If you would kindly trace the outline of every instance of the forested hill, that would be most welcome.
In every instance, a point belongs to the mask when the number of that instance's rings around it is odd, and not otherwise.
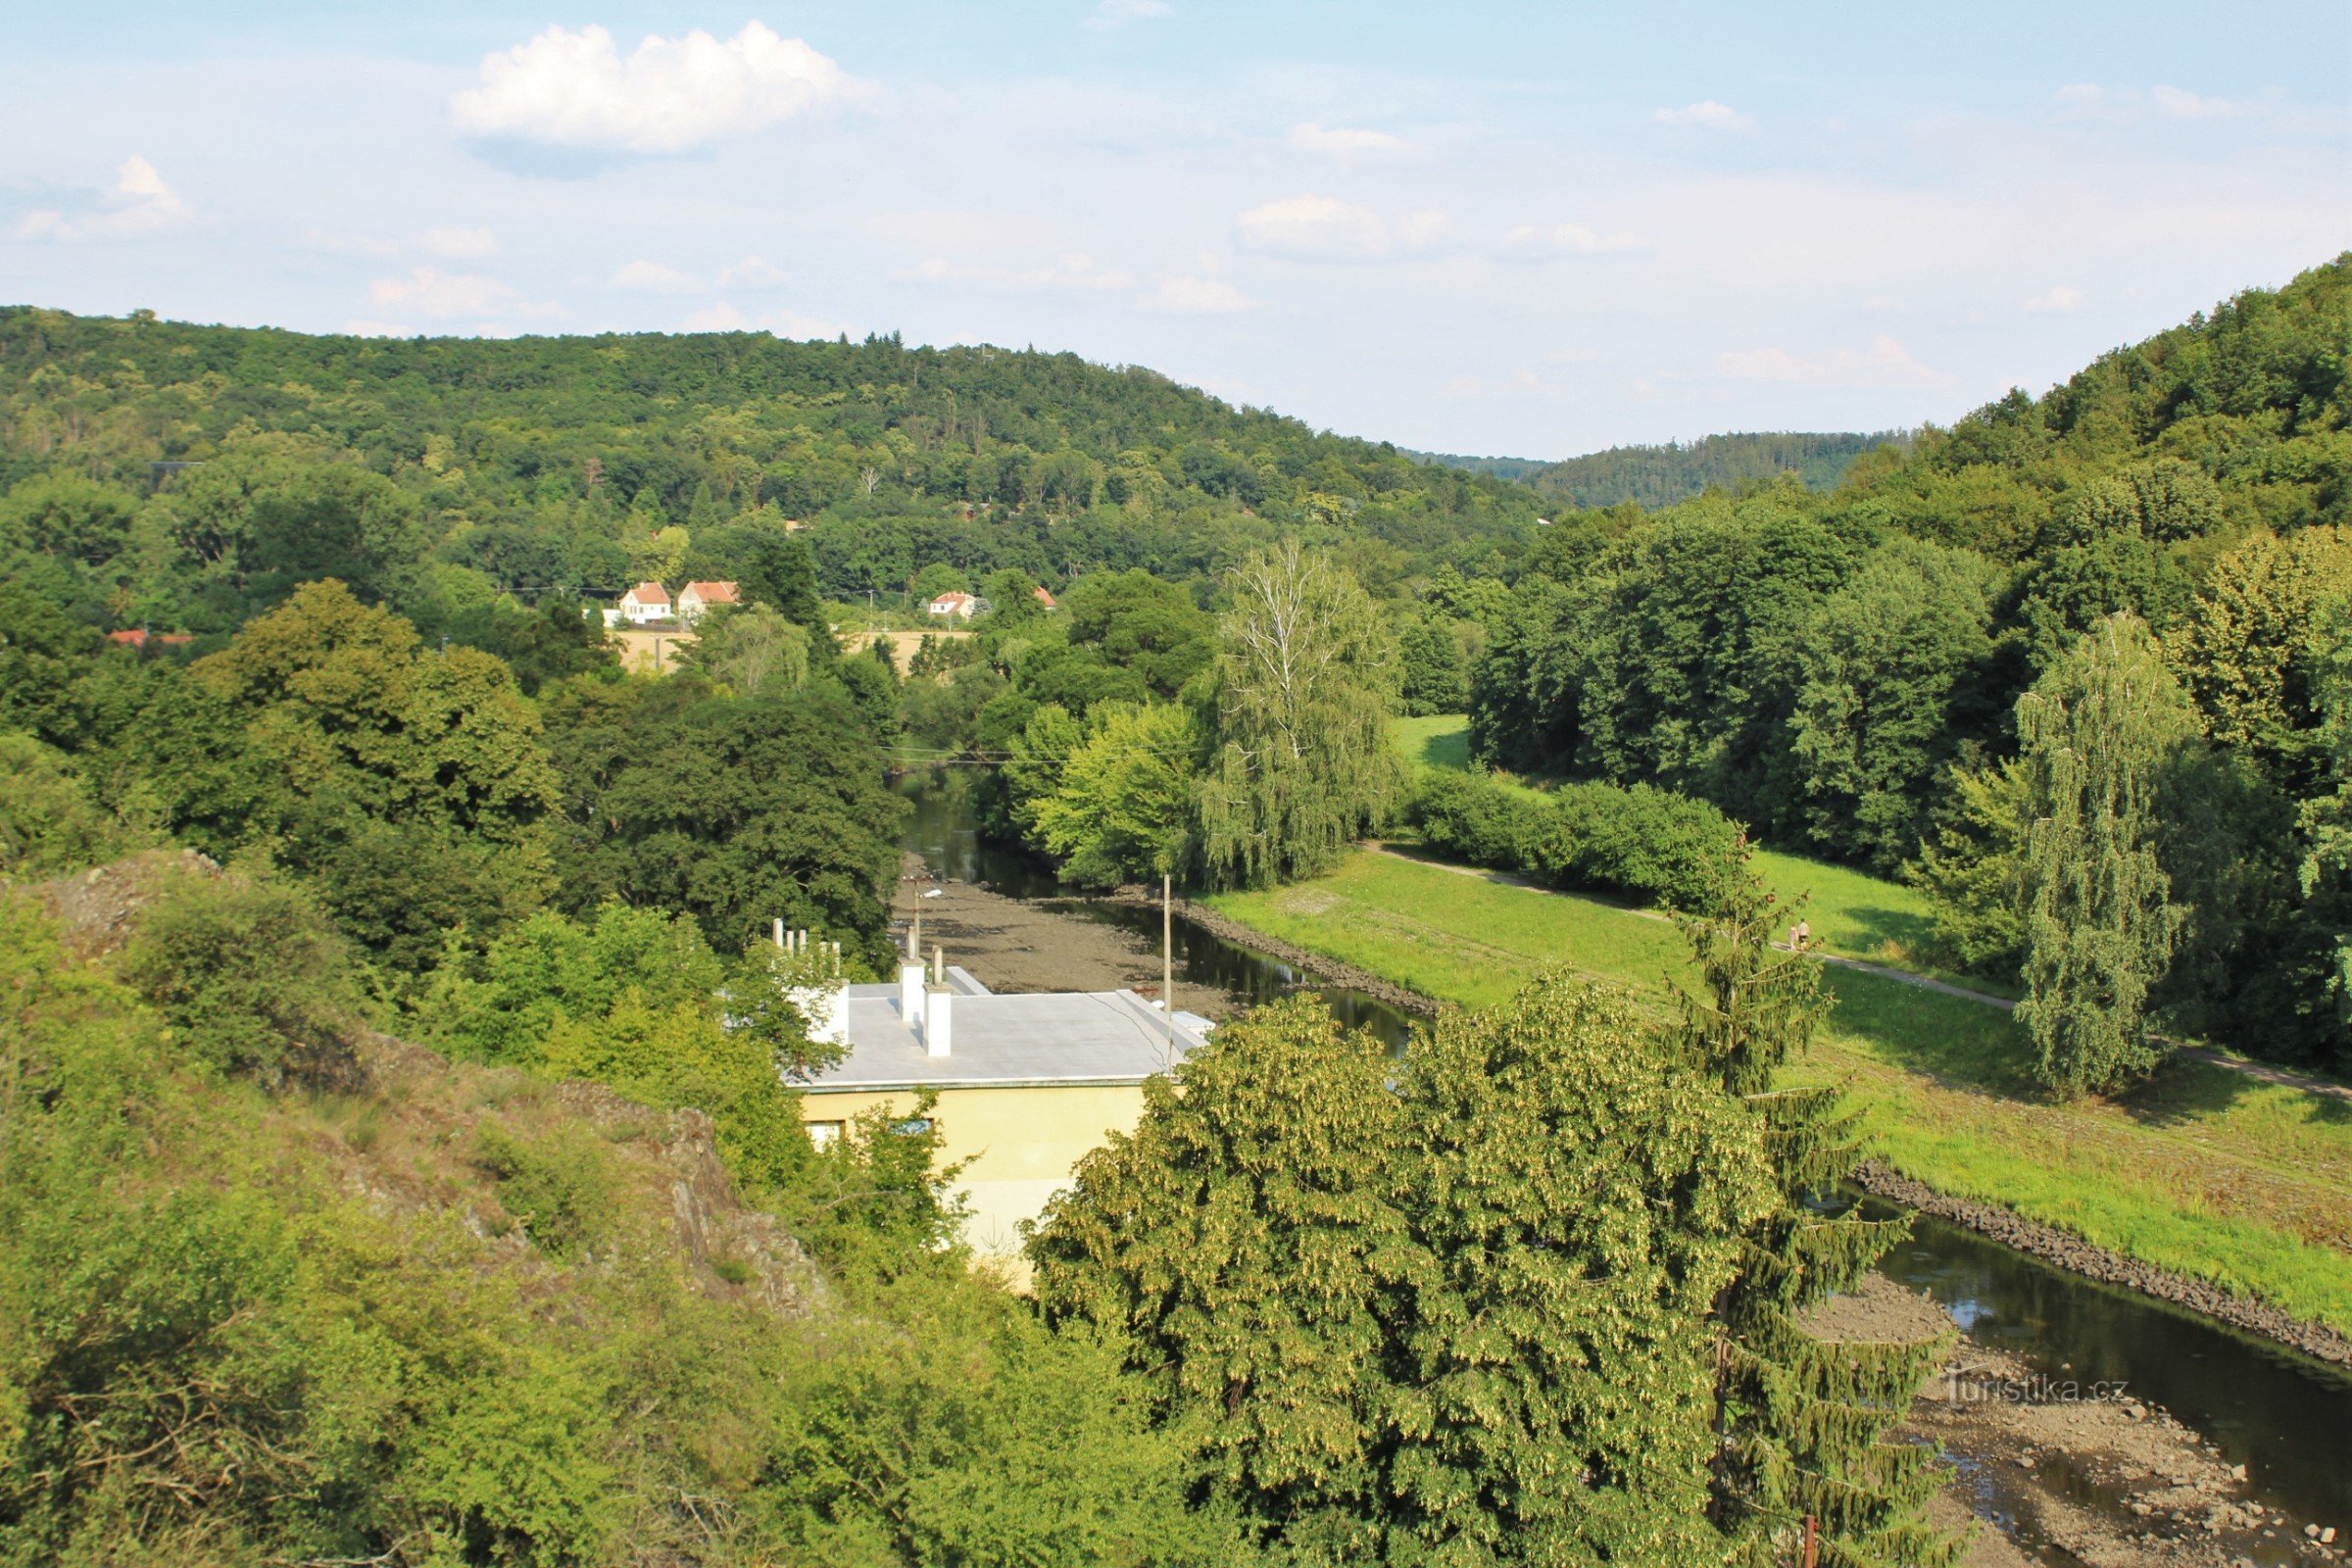
[[[151,521],[168,535],[151,546],[208,559],[212,580],[158,599],[154,574],[112,569],[132,531],[128,514],[74,550],[100,598],[125,588],[139,601],[122,609],[158,625],[225,631],[259,607],[239,582],[330,572],[404,606],[441,590],[616,587],[640,575],[733,575],[744,523],[805,522],[825,590],[840,596],[901,589],[921,565],[944,562],[975,575],[1014,566],[1044,578],[1105,564],[1190,576],[1282,533],[1347,540],[1351,562],[1373,583],[1449,562],[1468,571],[1507,565],[1542,503],[1528,490],[1414,462],[1388,446],[1315,433],[1298,420],[1229,405],[1144,368],[1098,367],[1073,356],[979,347],[905,348],[896,337],[799,343],[755,334],[383,340],[0,309],[0,487],[59,471],[106,483],[143,503],[161,464],[204,464],[171,478],[190,499]],[[368,514],[341,559],[273,562],[269,538],[200,539],[193,512],[224,492],[305,492],[299,509],[317,515],[320,490]]]
[[[1718,433],[1693,442],[1617,447],[1558,462],[1416,453],[1424,461],[1527,485],[1551,499],[1576,508],[1606,508],[1627,500],[1652,510],[1694,497],[1710,487],[1728,489],[1792,472],[1814,489],[1834,488],[1857,457],[1883,446],[1906,446],[1911,438],[1904,431],[1869,433]]]
[[[2137,778],[2132,797],[2183,923],[2160,1000],[2187,1029],[2352,1061],[2352,253],[2271,289],[2250,289],[2179,326],[2106,355],[2039,399],[2018,391],[1942,430],[1865,455],[1828,494],[1791,483],[1700,496],[1657,512],[1562,512],[1493,612],[1474,681],[1473,747],[1481,759],[1526,772],[1655,784],[1706,797],[1778,844],[1924,877],[1938,900],[1941,939],[1956,962],[2012,978],[2027,945],[2020,826],[2048,816],[2023,793],[2066,756],[2163,760],[2161,779]]]

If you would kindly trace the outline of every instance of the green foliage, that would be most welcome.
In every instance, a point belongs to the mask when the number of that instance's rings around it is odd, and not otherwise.
[[[1290,542],[1274,553],[1252,557],[1227,582],[1232,605],[1219,625],[1212,754],[1200,793],[1201,841],[1206,869],[1219,882],[1249,886],[1308,875],[1330,864],[1346,845],[1388,820],[1400,803],[1404,775],[1387,736],[1397,675],[1396,643],[1381,612],[1347,571]]]
[[[1960,736],[1980,727],[1965,711],[1993,653],[1988,630],[1994,575],[1977,557],[1898,538],[1874,550],[1845,584],[1824,600],[1796,642],[1793,677],[1799,688],[1788,723],[1788,747],[1805,794],[1801,814],[1805,840],[1829,853],[1864,858],[1883,873],[1899,864],[1918,843],[1935,783]]]
[[[0,732],[0,779],[6,779],[6,790],[0,793],[0,878],[33,878],[89,866],[148,845],[148,835],[99,806],[70,759],[28,735]]]
[[[1461,640],[1450,622],[1429,615],[1408,622],[1400,638],[1400,711],[1415,716],[1460,711],[1469,702],[1468,666]]]
[[[2352,1048],[2331,997],[2337,911],[2328,896],[2296,897],[2279,826],[2328,788],[2317,739],[2325,601],[2352,591],[2352,555],[2343,542],[2352,389],[2343,376],[2342,332],[2352,254],[2105,357],[2037,400],[2018,390],[1954,424],[1861,456],[1832,495],[1782,482],[1736,497],[1712,492],[1644,518],[1631,509],[1560,517],[1532,548],[1472,678],[1473,754],[1525,774],[1655,783],[1709,799],[1770,840],[1886,872],[1912,863],[1940,900],[1945,956],[2001,975],[2022,956],[2024,906],[2015,897],[2000,768],[2017,755],[2016,700],[2109,617],[2125,613],[2150,626],[2220,754],[2176,773],[2159,805],[2161,854],[2185,916],[2170,980],[2151,996],[2175,1021],[2274,1055],[2333,1057]]]
[[[2030,806],[2025,771],[2016,760],[1988,766],[1951,769],[1945,813],[1911,873],[1934,902],[1935,946],[1940,957],[1957,968],[2002,978],[2015,974],[2024,961],[2026,942],[2023,897],[2023,856]]]
[[[2158,790],[2197,739],[2194,715],[2141,623],[2121,614],[2098,625],[2019,703],[2026,826],[2020,892],[2025,915],[2025,997],[2017,1010],[2037,1045],[2040,1081],[2067,1096],[2114,1088],[2149,1070],[2159,1057],[2142,1025],[2150,993],[2166,974],[2183,919],[2156,848]]]
[[[1553,463],[1414,454],[1430,461],[1524,484],[1574,508],[1608,508],[1629,501],[1652,510],[1695,497],[1708,488],[1735,489],[1792,473],[1814,489],[1830,490],[1859,457],[1884,447],[1905,448],[1910,436],[1899,432],[1816,434],[1775,432],[1715,434],[1690,443],[1620,447]]]
[[[880,956],[885,918],[880,890],[897,865],[896,829],[905,805],[883,787],[873,736],[837,680],[814,680],[799,690],[764,689],[753,696],[720,696],[689,674],[657,681],[564,689],[547,705],[551,749],[564,785],[560,902],[583,915],[611,900],[687,913],[717,952],[739,952],[780,916],[789,926],[830,932],[857,953]],[[880,667],[861,656],[840,662],[841,670]]]
[[[1098,710],[1099,723],[1062,763],[1050,792],[1037,796],[1027,809],[1038,838],[1062,863],[1063,877],[1082,885],[1111,885],[1173,873],[1187,863],[1194,823],[1195,767],[1200,746],[1192,711],[1174,705],[1157,704],[1137,708],[1115,707]],[[1049,707],[1038,717],[1059,710]]]
[[[1152,1080],[1139,1128],[1091,1155],[1031,1239],[1039,1297],[1051,1320],[1088,1324],[1121,1338],[1165,1428],[1194,1446],[1200,1482],[1296,1561],[1409,1561],[1451,1552],[1475,1561],[1699,1560],[1713,1540],[1703,1524],[1707,1303],[1730,1276],[1734,1242],[1762,1194],[1752,1131],[1703,1081],[1661,1068],[1620,999],[1555,977],[1489,1014],[1449,1015],[1409,1047],[1394,1093],[1388,1054],[1368,1036],[1348,1036],[1310,1000],[1277,1003],[1227,1028],[1180,1068],[1181,1091]]]
[[[523,1065],[538,1059],[559,1020],[600,1020],[632,988],[647,1005],[663,1010],[710,1005],[724,979],[724,967],[688,917],[608,903],[583,923],[544,910],[489,944],[479,956],[442,966],[418,1008],[431,1040],[461,1056],[485,1063]]]
[[[306,887],[233,872],[219,876],[181,875],[141,918],[119,962],[124,981],[160,1009],[187,1056],[217,1071],[244,1074],[273,1085],[288,1077],[328,1083],[348,1071],[347,1038],[357,1026],[358,993],[345,944]]]
[[[1214,1511],[1185,1506],[1186,1457],[1178,1442],[1150,1428],[1147,1404],[1112,1353],[1082,1334],[1049,1335],[1020,1302],[968,1288],[954,1292],[920,1281],[901,1285],[886,1298],[895,1315],[922,1323],[921,1333],[849,1331],[794,1373],[794,1407],[779,1449],[773,1493],[760,1501],[787,1522],[797,1560],[842,1565],[962,1563],[977,1568],[1163,1568],[1249,1562],[1253,1554]]]
[[[1626,788],[1600,783],[1569,783],[1539,791],[1512,782],[1505,776],[1435,768],[1418,779],[1411,815],[1430,849],[1468,863],[1528,874],[1561,887],[1615,893],[1678,907],[1699,907],[1711,899],[1723,857],[1738,836],[1738,828],[1710,804],[1641,785]]]
[[[595,1139],[583,1129],[568,1127],[550,1137],[523,1140],[493,1121],[477,1128],[469,1157],[472,1164],[495,1182],[501,1204],[542,1253],[559,1262],[578,1262],[589,1248],[603,1239],[614,1196],[606,1156]]]
[[[794,690],[807,682],[810,668],[809,635],[806,628],[778,611],[757,603],[722,608],[706,614],[697,627],[697,639],[684,655],[684,662],[707,673],[715,686],[734,696],[756,697],[766,691]]]
[[[1716,1361],[1713,1516],[1737,1544],[1734,1560],[1763,1568],[1784,1562],[1807,1516],[1819,1521],[1825,1564],[1944,1565],[1957,1558],[1958,1542],[1939,1539],[1924,1522],[1925,1505],[1940,1484],[1932,1453],[1890,1436],[1948,1343],[1879,1345],[1816,1341],[1797,1327],[1801,1310],[1852,1286],[1907,1230],[1908,1222],[1827,1218],[1809,1205],[1849,1174],[1860,1157],[1858,1121],[1831,1088],[1787,1086],[1780,1074],[1808,1052],[1828,1010],[1818,963],[1771,945],[1786,916],[1753,874],[1743,843],[1728,857],[1713,907],[1680,921],[1697,971],[1697,985],[1679,993],[1683,1051],[1759,1120],[1778,1190],[1747,1229],[1735,1280],[1716,1303],[1723,1345]]]

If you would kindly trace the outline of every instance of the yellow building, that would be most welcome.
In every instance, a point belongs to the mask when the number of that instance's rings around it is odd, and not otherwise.
[[[815,1034],[848,1047],[839,1064],[797,1083],[805,1121],[819,1144],[839,1136],[862,1113],[880,1104],[910,1112],[918,1091],[933,1090],[943,1161],[968,1161],[956,1185],[970,1205],[964,1237],[977,1254],[1018,1263],[1020,1222],[1038,1217],[1053,1195],[1067,1185],[1076,1162],[1114,1131],[1131,1131],[1142,1112],[1144,1081],[1201,1046],[1208,1024],[1180,1011],[1172,1034],[1167,1016],[1132,991],[996,995],[960,967],[906,963],[897,983],[845,986],[808,1009],[818,1021]]]

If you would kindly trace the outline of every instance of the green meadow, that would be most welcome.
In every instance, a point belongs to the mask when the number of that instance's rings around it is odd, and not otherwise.
[[[1998,1202],[2129,1255],[2267,1298],[2285,1309],[2352,1331],[2352,1102],[2260,1082],[2209,1063],[2178,1058],[2129,1096],[2060,1104],[2032,1088],[2026,1036],[2002,1007],[1836,966],[1824,974],[1835,1004],[1823,1039],[1792,1079],[1841,1083],[1862,1115],[1871,1150],[1904,1172],[1953,1195]],[[1443,1002],[1477,1007],[1504,1000],[1537,968],[1557,967],[1634,991],[1665,1018],[1688,968],[1684,940],[1668,918],[1585,898],[1533,889],[1461,868],[1360,850],[1327,875],[1286,888],[1212,897],[1217,910],[1257,930],[1364,968]],[[1785,894],[1808,890],[1814,935],[1830,950],[1884,961],[1899,956],[1905,920],[1923,918],[1917,895],[1859,873],[1777,855],[1764,857],[1764,875]],[[1448,746],[1449,731],[1426,718],[1405,739],[1426,754]]]

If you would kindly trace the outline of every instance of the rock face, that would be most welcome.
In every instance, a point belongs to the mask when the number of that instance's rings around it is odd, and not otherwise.
[[[1948,1197],[1873,1159],[1855,1171],[1854,1181],[1872,1195],[1960,1225],[2017,1250],[2092,1279],[2121,1286],[2191,1309],[2328,1362],[2352,1366],[2352,1340],[2322,1324],[2305,1321],[2252,1298],[2125,1257],[2060,1229],[2024,1217],[2000,1206]]]
[[[114,952],[128,942],[138,915],[175,877],[220,875],[220,864],[193,850],[152,850],[83,872],[40,884],[37,889],[45,914],[58,925],[69,954],[84,960]]]
[[[411,1210],[437,1206],[469,1213],[469,1228],[511,1238],[518,1258],[530,1250],[517,1232],[507,1231],[467,1169],[439,1152],[465,1149],[491,1104],[507,1125],[547,1128],[567,1123],[594,1129],[624,1179],[623,1201],[641,1216],[665,1218],[666,1244],[696,1288],[710,1297],[755,1302],[781,1318],[804,1317],[827,1305],[828,1293],[814,1260],[774,1216],[743,1204],[719,1156],[712,1122],[699,1109],[658,1110],[633,1102],[603,1085],[578,1081],[542,1084],[514,1071],[453,1064],[435,1052],[372,1031],[354,1044],[366,1089],[382,1108],[366,1149],[337,1149],[346,1186],[388,1207]]]

